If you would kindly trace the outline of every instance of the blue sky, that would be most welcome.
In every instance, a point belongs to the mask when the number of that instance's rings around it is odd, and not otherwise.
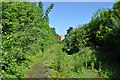
[[[60,35],[64,35],[66,34],[66,30],[70,27],[75,27],[79,25],[79,24],[83,24],[88,23],[91,19],[91,18],[96,10],[99,8],[112,8],[112,7],[114,3],[112,2],[52,2],[55,4],[53,9],[52,10],[49,14],[50,22],[50,26],[56,28],[56,32]],[[48,2],[43,2],[44,6],[44,9],[46,9],[46,7],[47,7],[52,3]]]
[[[66,34],[66,30],[70,27],[74,27],[74,28],[80,24],[80,25],[83,24],[88,23],[91,19],[92,15],[93,17],[94,12],[98,10],[100,8],[112,8],[112,7],[114,3],[115,2],[43,2],[44,6],[44,10],[45,9],[52,3],[56,4],[54,6],[54,7],[50,13],[49,12],[49,17],[50,21],[49,22],[51,27],[54,27],[56,30],[57,34],[65,36],[64,35]]]

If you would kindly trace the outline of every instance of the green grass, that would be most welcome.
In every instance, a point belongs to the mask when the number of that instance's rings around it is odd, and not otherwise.
[[[58,44],[58,46],[54,47],[53,50],[55,50],[54,54],[51,54],[49,57],[50,59],[46,65],[51,66],[49,70],[49,74],[50,72],[52,76],[49,77],[52,78],[50,77],[55,78],[100,78],[100,76],[98,75],[99,74],[91,70],[86,69],[85,66],[80,66],[83,65],[78,62],[80,61],[76,61],[74,58],[74,55],[67,55],[67,53],[62,52],[62,50],[63,44]],[[75,69],[76,67],[76,71]]]
[[[27,66],[30,66],[26,69],[24,69],[24,77],[22,78],[28,78],[28,73],[34,65],[39,63],[41,61],[43,54],[44,53],[39,53],[39,54],[32,56],[27,57],[32,61],[28,63],[30,64]]]
[[[32,63],[29,64],[29,68],[31,69],[26,69],[24,73],[25,73],[25,74],[24,78],[28,78],[29,75],[27,74],[34,68],[31,68],[37,64],[40,64],[42,62],[44,66],[48,66],[50,67],[49,70],[48,75],[49,73],[48,77],[51,78],[100,78],[97,72],[95,72],[89,69],[87,69],[83,66],[81,66],[81,64],[77,61],[75,61],[74,56],[75,55],[67,55],[67,53],[62,52],[62,50],[63,44],[53,44],[55,45],[51,45],[47,50],[46,48],[45,52],[37,54],[37,55],[29,57],[31,59]]]
[[[46,48],[44,52],[39,53],[36,55],[27,57],[31,60],[31,61],[28,66],[30,67],[25,69],[24,68],[23,74],[24,72],[24,77],[22,78],[28,78],[29,77],[28,73],[31,71],[32,67],[36,65],[37,64],[42,63],[46,66],[51,64],[49,64],[56,56],[55,52],[56,53],[59,52],[59,48],[58,50],[59,46],[58,48],[59,44],[55,44],[53,45],[52,45]],[[50,53],[51,50],[53,50],[53,53]],[[47,58],[46,59],[46,60],[43,59]]]

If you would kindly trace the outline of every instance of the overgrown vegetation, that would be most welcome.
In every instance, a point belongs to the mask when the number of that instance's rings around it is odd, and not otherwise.
[[[41,54],[43,53],[47,45],[48,46],[57,42],[57,38],[51,30],[49,24],[49,19],[48,14],[51,10],[53,8],[54,4],[51,4],[45,12],[44,13],[43,10],[42,2],[39,2],[39,6],[36,6],[36,3],[24,2],[2,2],[2,45],[3,43],[2,50],[2,77],[5,78],[12,78],[17,77],[19,78],[23,76],[23,69],[27,68],[29,63],[32,61],[27,57],[32,56],[37,54]],[[44,14],[45,13],[45,16]]]
[[[103,8],[96,11],[90,22],[83,25],[75,29],[71,27],[67,30],[67,33],[63,42],[57,43],[57,39],[58,35],[55,31],[55,28],[50,28],[49,23],[49,18],[48,14],[52,9],[54,5],[55,4],[51,4],[44,13],[42,1],[41,3],[40,1],[38,6],[36,6],[36,3],[24,2],[2,2],[2,56],[2,78],[19,78],[24,77],[23,69],[29,68],[29,64],[31,63],[32,57],[30,56],[34,56],[37,55],[42,56],[46,49],[51,45],[56,44],[55,49],[57,49],[57,50],[50,50],[55,52],[51,53],[47,53],[53,55],[46,58],[54,57],[51,59],[53,60],[47,62],[49,66],[53,71],[51,72],[53,73],[51,77],[54,78],[112,78],[118,78],[120,74],[120,70],[119,66],[120,58],[119,60],[120,54],[120,35],[119,37],[120,29],[120,2],[116,2],[113,7],[112,9],[105,9]],[[58,50],[56,47],[56,46],[59,46]],[[52,53],[56,52],[56,54]]]
[[[119,66],[120,58],[119,60],[120,54],[120,48],[119,50],[120,44],[120,35],[119,37],[120,29],[120,2],[116,2],[118,3],[115,3],[112,9],[107,9],[101,8],[103,9],[98,9],[98,12],[97,10],[92,18],[92,19],[89,23],[85,24],[81,27],[78,28],[74,30],[71,30],[67,35],[64,41],[65,45],[63,49],[63,51],[67,52],[70,56],[72,53],[72,55],[76,54],[80,54],[82,55],[77,55],[77,57],[81,57],[84,58],[80,60],[81,62],[79,63],[84,64],[85,64],[84,67],[89,67],[91,63],[93,69],[95,68],[99,73],[102,77],[111,78],[118,78],[120,74],[119,73],[120,69]],[[89,50],[87,49],[88,47],[89,49]],[[82,51],[86,50],[85,51],[85,52]],[[91,57],[94,56],[94,58]],[[84,55],[86,56],[81,56]],[[79,59],[78,60],[79,62]]]
[[[61,50],[61,52],[56,54],[56,58],[51,63],[52,66],[50,67],[52,75],[51,77],[54,78],[100,78],[100,77],[97,72],[94,71],[93,68],[94,70],[94,65],[89,63],[91,63],[92,63],[93,60],[94,62],[94,56],[92,56],[92,52],[89,48],[85,48],[79,53],[78,53],[71,55],[67,55],[67,54],[62,52]],[[88,65],[86,64],[90,64],[89,65],[89,68]],[[86,68],[88,67],[88,69]]]

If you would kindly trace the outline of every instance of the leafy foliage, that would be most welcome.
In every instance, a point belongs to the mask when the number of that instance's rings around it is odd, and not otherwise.
[[[85,47],[87,39],[86,36],[87,36],[85,30],[84,29],[86,28],[83,27],[81,27],[75,30],[70,32],[66,37],[64,41],[65,43],[66,41],[65,47],[62,49],[65,51],[69,54],[72,54],[80,51],[81,47],[83,47],[81,48]]]
[[[3,44],[2,49],[3,53],[2,54],[2,63],[3,61],[2,68],[2,77],[7,78],[11,77],[16,77],[20,78],[25,75],[23,75],[22,70],[29,66],[27,66],[30,61],[28,58],[28,56],[36,55],[37,54],[43,52],[45,48],[51,44],[52,44],[57,41],[57,37],[54,35],[50,29],[50,27],[45,18],[43,18],[43,10],[42,3],[38,4],[40,5],[38,6],[37,7],[35,3],[25,2],[3,2],[2,5],[2,41],[3,39],[2,44]]]
[[[120,35],[119,37],[120,29],[120,2],[116,2],[113,7],[113,9],[107,9],[101,8],[103,9],[98,9],[98,11],[96,11],[90,22],[75,30],[70,32],[66,37],[64,41],[65,43],[65,47],[64,45],[63,51],[67,52],[69,54],[81,53],[82,54],[80,57],[82,57],[84,59],[89,61],[89,59],[86,59],[86,57],[82,55],[86,55],[90,56],[92,55],[95,56],[96,56],[93,61],[90,59],[93,62],[89,63],[94,66],[93,67],[95,66],[96,70],[97,68],[98,70],[102,76],[107,77],[114,78],[118,77],[117,73],[120,69],[119,70],[119,65],[120,59],[119,61],[120,53],[120,48],[119,50],[120,44]],[[90,54],[86,52],[83,52],[81,51],[85,49],[89,46],[92,51],[91,55]],[[111,65],[115,64],[116,65],[116,69]],[[87,63],[86,66],[90,64],[88,63]],[[78,57],[77,55],[76,57]],[[85,53],[87,54],[84,54]],[[84,60],[83,61],[84,63]]]
[[[53,63],[53,67],[57,72],[60,78],[61,77],[79,78],[78,72],[79,73],[85,74],[84,73],[83,69],[87,69],[96,70],[102,76],[100,77],[110,78],[114,78],[119,77],[119,73],[120,69],[119,66],[120,48],[119,50],[120,44],[120,35],[119,37],[120,29],[120,2],[116,2],[113,7],[113,9],[105,9],[103,8],[96,11],[90,22],[81,26],[78,26],[78,28],[74,29],[71,27],[67,30],[67,34],[66,37],[63,42],[64,44],[63,50],[64,52],[57,53],[57,57],[54,61]],[[2,46],[2,63],[3,61],[2,68],[2,77],[5,78],[20,78],[24,76],[23,71],[28,65],[31,61],[28,57],[29,56],[33,56],[39,53],[41,53],[45,51],[46,47],[57,42],[57,38],[58,36],[55,31],[55,28],[50,28],[49,23],[49,19],[48,14],[52,9],[54,5],[55,4],[51,4],[44,13],[43,6],[42,2],[39,2],[39,7],[38,5],[37,7],[35,3],[23,2],[25,3],[15,2],[3,2],[2,5],[2,26],[0,26],[1,29],[2,27]],[[72,76],[71,75],[71,74],[76,74]],[[115,64],[115,66],[112,65]]]

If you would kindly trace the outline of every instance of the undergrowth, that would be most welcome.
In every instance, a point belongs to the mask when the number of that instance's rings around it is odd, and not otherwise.
[[[100,77],[96,71],[95,73],[94,67],[94,63],[92,63],[96,60],[93,58],[95,58],[93,54],[92,56],[92,50],[91,52],[90,48],[85,48],[81,49],[81,51],[73,55],[68,55],[67,53],[60,51],[62,52],[56,53],[56,57],[51,63],[50,72],[51,70],[51,74],[52,76],[50,77],[57,78],[100,78]]]

